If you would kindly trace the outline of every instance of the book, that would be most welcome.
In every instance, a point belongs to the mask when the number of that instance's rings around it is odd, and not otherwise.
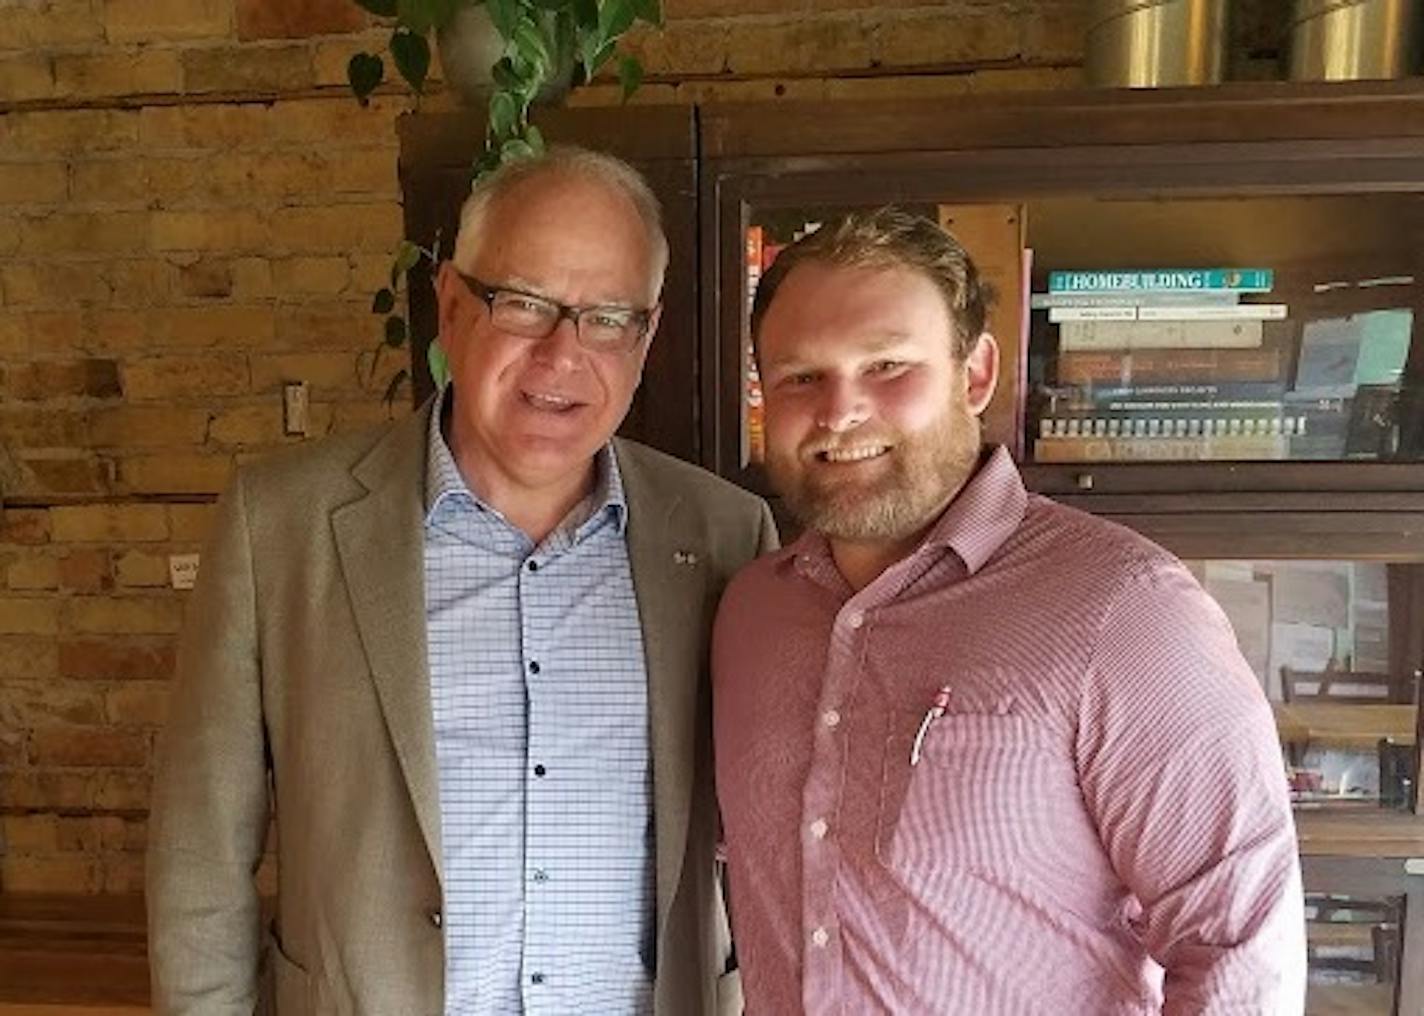
[[[1277,460],[1287,458],[1290,437],[1280,434],[1243,434],[1226,436],[1165,437],[1040,437],[1034,441],[1034,461],[1041,463],[1113,462],[1126,461]]]
[[[1051,271],[1048,278],[1049,293],[1070,292],[1107,292],[1228,290],[1239,292],[1269,292],[1273,286],[1274,274],[1270,268],[1175,268],[1171,269],[1123,270]]]
[[[1124,350],[1162,348],[1256,348],[1262,345],[1263,330],[1262,321],[1130,321],[1064,321],[1059,328],[1059,350],[1064,351],[1102,349]]]
[[[1052,408],[1082,408],[1117,402],[1162,402],[1220,400],[1231,401],[1280,400],[1286,390],[1286,383],[1280,379],[1268,381],[1213,381],[1184,383],[1100,384],[1041,386],[1037,393],[1040,399]]]
[[[1184,305],[1191,306],[1230,305],[1240,302],[1241,293],[1233,290],[1203,290],[1188,292],[1157,292],[1141,291],[1130,295],[1130,302],[1136,305],[1155,304]],[[1032,310],[1039,310],[1063,307],[1122,306],[1127,298],[1123,293],[1065,293],[1035,292],[1030,295],[1030,305]]]
[[[1263,347],[1255,349],[1159,349],[1134,350],[1125,353],[1102,351],[1062,352],[1056,359],[1057,381],[1063,384],[1108,384],[1120,386],[1147,383],[1212,383],[1246,381],[1276,381],[1284,377],[1285,363],[1281,348]]]
[[[1049,307],[1049,323],[1060,323],[1072,321],[1206,321],[1229,320],[1280,320],[1287,316],[1288,305],[1280,303],[1240,303],[1220,305],[1133,304],[1074,307]]]
[[[1308,424],[1304,417],[1284,414],[1281,406],[1229,407],[1217,406],[1171,412],[1146,412],[1121,415],[1111,414],[1057,415],[1039,419],[1038,433],[1040,438],[1113,437],[1153,438],[1222,437],[1269,435],[1293,436],[1304,433]]]

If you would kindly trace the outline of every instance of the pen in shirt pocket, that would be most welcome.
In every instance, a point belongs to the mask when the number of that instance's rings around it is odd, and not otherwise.
[[[932,704],[921,721],[912,744],[909,761],[912,767],[918,765],[921,755],[923,743],[931,724],[944,715],[948,707],[951,693],[950,686],[944,685],[936,692]]]

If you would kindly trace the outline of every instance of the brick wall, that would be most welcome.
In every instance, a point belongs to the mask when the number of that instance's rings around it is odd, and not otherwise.
[[[393,90],[361,110],[342,87],[348,55],[384,38],[348,0],[0,0],[0,496],[0,890],[96,893],[139,889],[153,739],[162,719],[183,597],[168,586],[168,556],[200,547],[214,498],[234,464],[296,439],[282,436],[280,386],[290,379],[310,384],[313,436],[385,418],[380,396],[400,357],[372,358],[380,336],[368,306],[400,231],[394,117],[412,102]],[[1063,87],[1078,84],[1085,0],[1020,0],[935,4],[905,0],[666,0],[667,28],[634,38],[650,76],[638,102],[944,94],[990,89]],[[1248,17],[1242,57],[1269,55],[1272,18]],[[616,87],[596,84],[572,97],[575,104],[616,102]]]

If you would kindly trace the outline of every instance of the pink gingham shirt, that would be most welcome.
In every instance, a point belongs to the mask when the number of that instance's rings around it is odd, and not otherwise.
[[[1219,609],[1173,556],[1125,529],[1026,492],[1008,453],[994,449],[917,549],[856,594],[839,575],[824,539],[812,533],[741,571],[721,602],[714,638],[716,770],[729,853],[732,917],[749,1016],[844,1013],[1097,1016],[1159,1013],[1299,1014],[1304,1006],[1305,948],[1300,877],[1292,819],[1271,712]],[[939,689],[948,688],[946,712],[927,727],[918,763],[911,765],[912,742]]]

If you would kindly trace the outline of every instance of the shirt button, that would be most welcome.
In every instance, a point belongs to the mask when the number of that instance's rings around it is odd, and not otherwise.
[[[825,726],[829,728],[834,728],[839,725],[841,718],[840,713],[834,708],[823,713],[822,720]]]
[[[532,876],[533,880],[537,883],[544,883],[548,881],[548,874],[542,869],[534,869]]]
[[[857,612],[850,615],[847,620],[851,628],[856,629],[861,628],[864,623],[864,614]]]
[[[810,824],[809,830],[814,838],[818,840],[823,839],[826,835],[828,831],[828,825],[824,819],[817,819]]]
[[[542,764],[536,764],[533,769],[534,774],[538,777],[542,777],[546,775],[546,767]]]
[[[811,938],[814,945],[819,948],[825,947],[829,940],[829,935],[827,931],[824,927],[818,927],[813,932]]]
[[[427,916],[430,922],[434,927],[439,928],[443,927],[443,915],[441,909],[437,908],[430,911]]]
[[[535,972],[530,976],[531,983],[538,985],[542,985],[545,979],[543,973]]]
[[[532,559],[528,561],[527,566],[528,571],[533,572],[537,572],[539,569],[539,565],[537,561]]]
[[[528,664],[528,668],[529,672],[536,675],[539,674],[541,669],[540,664],[536,661],[530,661]]]

